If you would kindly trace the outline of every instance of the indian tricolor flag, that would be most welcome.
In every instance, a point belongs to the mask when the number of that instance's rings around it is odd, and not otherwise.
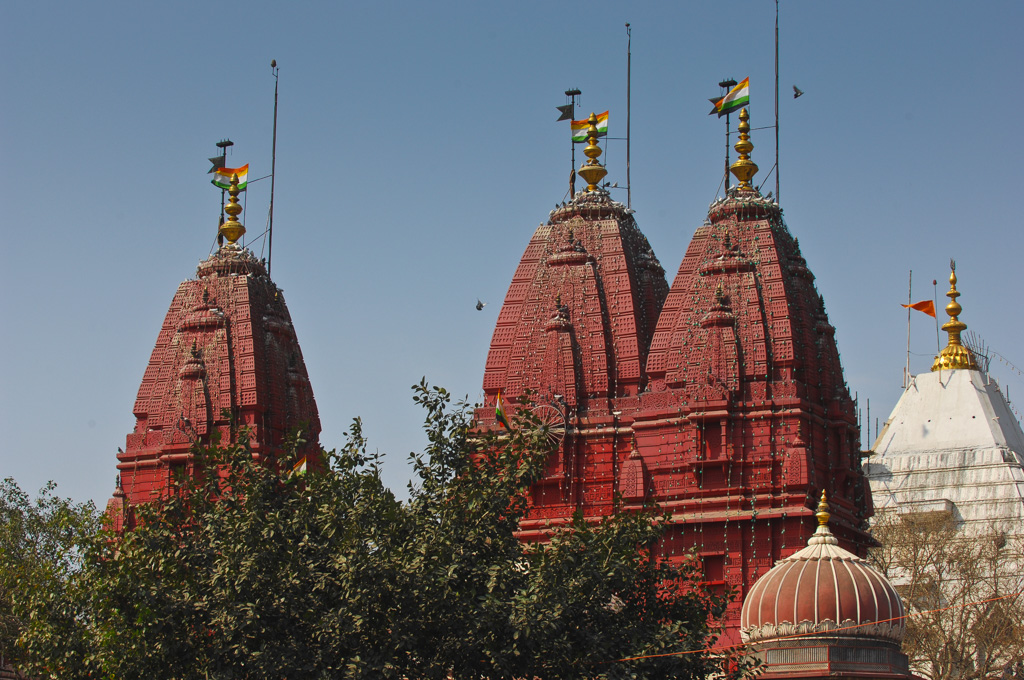
[[[503,426],[504,426],[507,431],[511,429],[504,410],[504,404],[500,390],[499,390],[495,406],[495,417],[497,422]]]
[[[749,105],[749,76],[739,83],[723,97],[717,100],[711,100],[715,107],[708,115],[716,114],[720,117]]]
[[[589,129],[589,118],[582,120],[575,120],[571,121],[572,142],[586,142],[589,137],[587,132]],[[597,115],[598,137],[606,136],[608,131],[608,120],[609,110]]]
[[[292,468],[291,473],[292,476],[304,476],[307,471],[307,457],[303,456]]]
[[[247,164],[238,168],[219,168],[214,171],[214,176],[211,181],[214,185],[226,190],[230,188],[232,176],[237,174],[239,181],[238,190],[245,190],[247,182],[247,177],[249,165]]]

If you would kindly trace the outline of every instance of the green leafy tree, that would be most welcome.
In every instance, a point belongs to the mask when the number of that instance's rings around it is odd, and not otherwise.
[[[473,433],[467,404],[453,404],[447,391],[420,383],[415,398],[426,410],[427,449],[412,460],[418,477],[407,502],[398,501],[382,484],[378,457],[368,454],[358,420],[340,451],[325,453],[326,469],[294,477],[287,455],[277,464],[255,461],[242,436],[238,445],[197,450],[205,476],[183,481],[164,500],[137,508],[137,528],[120,536],[100,530],[88,537],[78,566],[63,573],[60,589],[33,588],[14,596],[24,667],[36,678],[474,678],[704,678],[722,661],[705,651],[715,636],[709,622],[725,603],[702,587],[696,563],[673,566],[655,558],[648,549],[660,534],[660,522],[651,514],[620,514],[593,525],[577,517],[546,544],[524,546],[515,535],[527,507],[527,489],[540,473],[547,454],[543,429],[522,409],[512,431],[500,437]]]
[[[47,594],[40,604],[47,604],[34,613],[45,618],[55,627],[60,627],[68,613],[63,604],[70,599],[66,589],[73,576],[81,567],[82,550],[96,531],[99,515],[92,503],[77,504],[54,494],[55,486],[52,482],[44,487],[34,502],[10,477],[0,482],[0,668],[7,663],[19,663],[22,659],[15,642],[24,630],[24,619],[16,612],[15,604],[24,600],[23,593],[38,596]]]

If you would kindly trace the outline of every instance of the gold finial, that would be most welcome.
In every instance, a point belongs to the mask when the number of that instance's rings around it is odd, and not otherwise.
[[[815,515],[818,521],[819,526],[827,526],[830,518],[829,507],[825,490],[823,490],[821,496],[817,509],[817,513]]]
[[[738,127],[739,139],[734,147],[739,155],[738,159],[729,169],[739,182],[736,190],[742,192],[751,192],[755,191],[751,184],[750,180],[758,172],[758,166],[751,160],[749,155],[753,148],[753,144],[749,140],[749,115],[747,109],[743,108],[739,114],[740,122]]]
[[[242,208],[237,199],[240,192],[238,187],[239,183],[239,179],[237,174],[233,174],[228,192],[230,197],[228,204],[224,207],[224,212],[228,215],[228,219],[220,226],[219,233],[227,239],[229,246],[235,246],[235,242],[245,234],[246,230],[244,226],[238,221],[237,216],[242,212]]]
[[[941,328],[948,333],[948,343],[935,359],[931,371],[958,369],[967,369],[978,370],[978,365],[973,353],[970,349],[961,344],[960,338],[962,331],[966,329],[967,325],[959,320],[958,316],[962,311],[962,306],[956,301],[960,294],[956,289],[957,278],[955,272],[955,260],[950,260],[951,273],[949,279],[951,289],[946,294],[952,301],[944,308],[950,319]]]
[[[598,158],[603,152],[597,144],[599,131],[597,127],[598,118],[596,114],[592,112],[588,119],[589,126],[588,131],[588,146],[583,150],[588,159],[580,168],[578,173],[588,184],[586,191],[590,192],[598,189],[598,184],[607,174],[605,167],[599,163]]]

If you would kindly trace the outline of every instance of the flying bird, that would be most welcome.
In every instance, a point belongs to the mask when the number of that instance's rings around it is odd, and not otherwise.
[[[475,306],[476,310],[480,311],[481,310],[488,304],[479,300],[478,298]]]
[[[794,93],[793,98],[798,98],[804,94],[805,93],[801,90],[795,85],[793,85],[793,89]]]

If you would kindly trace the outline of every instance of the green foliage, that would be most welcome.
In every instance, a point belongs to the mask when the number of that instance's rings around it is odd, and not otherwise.
[[[204,476],[183,482],[161,501],[137,508],[138,527],[120,536],[104,530],[76,534],[82,560],[70,560],[57,574],[58,588],[37,587],[15,594],[25,668],[36,678],[475,678],[703,678],[720,663],[703,651],[713,639],[708,617],[724,603],[701,587],[695,563],[674,567],[656,559],[648,549],[661,533],[653,514],[621,514],[593,524],[578,516],[546,544],[523,546],[514,534],[528,507],[526,491],[540,473],[546,454],[544,433],[522,408],[513,431],[499,436],[472,433],[468,404],[453,404],[447,391],[420,383],[414,398],[426,409],[427,450],[412,459],[418,477],[407,502],[398,501],[381,483],[378,457],[368,454],[358,420],[340,451],[325,453],[328,468],[299,477],[289,474],[296,448],[276,465],[255,461],[247,444],[196,450]]]
[[[69,613],[65,605],[72,598],[68,590],[81,565],[82,550],[96,530],[99,515],[92,503],[77,504],[54,495],[55,486],[52,482],[43,488],[34,503],[11,477],[0,482],[0,666],[4,661],[17,663],[22,659],[15,642],[24,630],[24,617],[16,606],[25,601],[27,595],[38,601],[40,606],[32,613],[38,617],[44,617],[55,627],[63,626]]]

